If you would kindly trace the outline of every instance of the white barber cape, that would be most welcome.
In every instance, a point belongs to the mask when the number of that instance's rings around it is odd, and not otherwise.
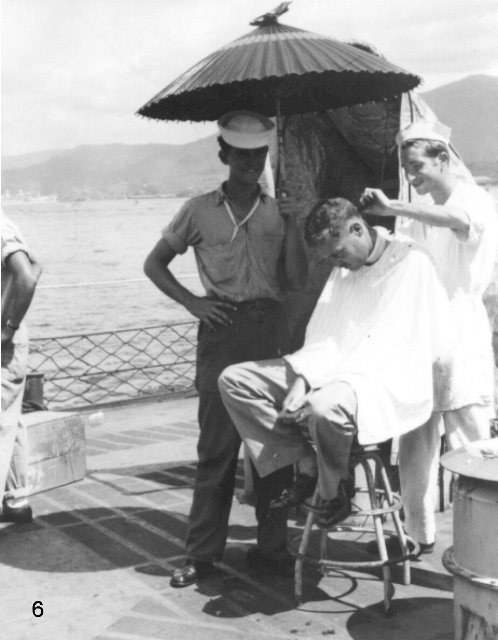
[[[346,381],[354,388],[358,401],[358,439],[361,444],[370,444],[396,437],[423,424],[435,409],[433,371],[448,371],[447,362],[454,345],[455,333],[447,295],[437,276],[433,263],[427,252],[410,238],[401,235],[391,236],[381,228],[377,228],[378,235],[387,240],[387,247],[377,262],[355,271],[339,268],[333,270],[321,294],[307,328],[304,347],[285,358],[296,374],[304,376],[313,391],[332,381]],[[444,404],[447,385],[439,381],[438,388],[440,396],[435,402]]]

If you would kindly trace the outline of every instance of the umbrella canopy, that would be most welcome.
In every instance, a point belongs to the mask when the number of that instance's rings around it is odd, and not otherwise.
[[[268,116],[298,114],[381,100],[406,92],[420,83],[420,78],[390,63],[386,60],[351,45],[320,35],[278,23],[275,13],[264,15],[258,28],[209,55],[175,80],[138,110],[138,115],[156,119],[201,121],[218,119],[225,112],[236,109],[252,109]]]

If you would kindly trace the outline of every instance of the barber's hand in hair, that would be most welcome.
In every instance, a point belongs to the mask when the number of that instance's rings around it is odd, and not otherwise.
[[[386,196],[382,190],[371,188],[366,188],[360,198],[359,205],[359,209],[362,213],[378,215],[393,215],[388,211],[391,203],[390,199]]]
[[[201,297],[194,297],[186,306],[189,312],[207,325],[209,328],[214,329],[221,325],[226,326],[232,324],[232,320],[226,311],[235,311],[238,307],[232,303]]]

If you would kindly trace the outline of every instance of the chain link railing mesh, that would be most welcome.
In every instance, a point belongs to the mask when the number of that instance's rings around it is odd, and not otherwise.
[[[172,324],[58,337],[31,339],[30,344],[29,369],[32,373],[43,374],[44,398],[47,407],[54,410],[73,409],[192,390],[194,386],[197,321],[191,321]]]

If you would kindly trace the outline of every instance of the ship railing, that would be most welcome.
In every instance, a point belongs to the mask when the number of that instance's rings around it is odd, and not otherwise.
[[[31,339],[28,370],[38,376],[43,376],[43,393],[45,406],[51,410],[84,409],[97,406],[102,407],[131,402],[155,399],[181,393],[190,393],[194,392],[197,331],[197,320],[175,323],[72,335]]]

